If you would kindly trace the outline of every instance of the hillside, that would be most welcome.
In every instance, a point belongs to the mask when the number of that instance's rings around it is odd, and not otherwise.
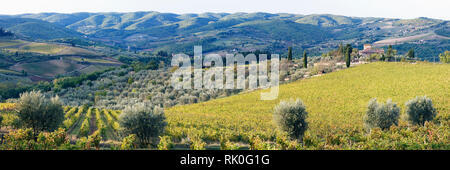
[[[76,72],[84,72],[88,73],[104,69],[113,66],[118,66],[122,64],[116,60],[106,56],[89,48],[69,46],[61,43],[47,42],[37,42],[24,40],[13,38],[0,38],[0,69],[5,70],[0,73],[0,79],[3,83],[10,82],[15,83],[16,81],[23,82],[27,82],[21,80],[28,79],[33,81],[50,80],[59,75],[63,75]],[[90,66],[90,71],[84,71]]]
[[[257,140],[267,143],[263,145],[269,148],[276,146],[273,142],[278,142],[278,138],[284,138],[276,131],[272,121],[273,108],[282,100],[294,99],[299,98],[303,100],[309,113],[307,120],[310,126],[305,136],[305,148],[310,149],[429,149],[437,147],[449,149],[449,128],[450,106],[449,97],[450,91],[449,84],[450,64],[434,64],[420,63],[416,64],[402,63],[388,63],[380,62],[362,65],[317,77],[298,81],[280,86],[280,94],[278,100],[266,101],[260,101],[260,91],[251,92],[191,105],[177,106],[165,110],[169,123],[168,134],[178,140],[191,136],[199,136],[205,141],[212,143],[220,141],[224,138],[237,143],[247,143]],[[413,97],[427,95],[433,99],[433,103],[439,113],[436,121],[437,125],[432,125],[418,129],[410,129],[402,119],[399,126],[390,131],[367,133],[363,125],[363,117],[370,99],[377,98],[383,102],[390,98],[402,108],[402,115],[405,108],[404,103]],[[430,140],[424,131],[433,131],[435,138]]]
[[[137,50],[155,51],[164,50],[171,52],[192,52],[192,45],[204,45],[206,52],[239,50],[240,51],[253,51],[257,50],[268,51],[275,53],[285,53],[287,47],[294,46],[294,52],[300,53],[306,48],[313,54],[318,55],[330,49],[335,48],[341,43],[349,43],[361,49],[364,43],[384,42],[399,39],[396,44],[410,43],[415,44],[413,48],[420,48],[420,44],[433,44],[446,43],[449,21],[427,18],[405,19],[371,18],[351,17],[326,14],[300,15],[296,14],[246,13],[218,13],[184,14],[162,13],[151,11],[148,12],[110,13],[77,13],[71,14],[49,13],[16,15],[11,17],[19,17],[24,19],[41,20],[43,25],[53,24],[54,29],[59,30],[57,36],[72,36],[72,33],[64,34],[69,30],[86,36],[90,39],[125,48],[129,46]],[[434,57],[424,53],[417,57]],[[437,36],[427,36],[423,38],[419,35],[434,35],[435,31]],[[11,27],[15,28],[21,26],[11,26],[16,24],[12,23],[7,28]],[[45,36],[41,37],[52,38],[53,36]],[[380,43],[385,46],[390,43]],[[440,50],[436,53],[444,52]]]
[[[18,37],[27,39],[32,40],[48,40],[60,38],[81,37],[82,34],[77,32],[73,30],[68,29],[62,26],[57,25],[44,21],[36,19],[26,18],[19,18],[7,16],[0,16],[0,27],[10,31],[14,33]]]

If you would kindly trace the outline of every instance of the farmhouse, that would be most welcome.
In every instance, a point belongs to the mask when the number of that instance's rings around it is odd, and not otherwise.
[[[359,50],[359,55],[365,56],[375,54],[380,54],[384,53],[384,49],[374,48],[373,47],[371,44],[364,44],[364,49],[360,51]]]

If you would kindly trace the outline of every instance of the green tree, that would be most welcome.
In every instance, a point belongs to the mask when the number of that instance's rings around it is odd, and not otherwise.
[[[411,59],[415,58],[415,54],[414,49],[410,49],[407,54],[406,56],[410,59]]]
[[[377,127],[382,129],[383,130],[389,129],[392,125],[397,125],[398,123],[399,118],[400,114],[400,108],[394,103],[390,100],[388,100],[386,104],[380,103],[378,103],[376,98],[369,101],[367,113],[366,114],[365,119],[365,125],[370,129]]]
[[[127,84],[132,84],[134,82],[134,78],[130,76],[127,82],[129,83]]]
[[[440,54],[439,57],[440,57],[440,61],[443,63],[450,63],[450,51],[445,51],[445,52]]]
[[[125,108],[119,118],[119,123],[123,130],[122,130],[125,135],[135,134],[138,142],[143,146],[147,146],[148,144],[152,144],[153,139],[157,139],[164,130],[167,124],[163,109],[156,107],[139,103],[134,106],[130,106]]]
[[[388,49],[386,52],[386,56],[385,54],[386,60],[387,61],[391,61],[394,56],[396,55],[397,51],[393,49],[392,45],[390,45],[389,44]]]
[[[350,67],[351,61],[351,54],[353,49],[351,45],[349,44],[347,44],[345,48],[345,56],[346,64],[347,68]]]
[[[292,61],[293,57],[292,59],[292,47],[288,47],[288,61]]]
[[[62,123],[64,119],[64,114],[62,104],[57,96],[50,99],[46,98],[41,92],[37,91],[32,91],[21,94],[17,104],[17,112],[20,122],[27,128],[33,128],[33,134],[36,135],[43,131],[53,131],[57,129]]]
[[[157,54],[159,56],[164,57],[168,57],[169,56],[168,52],[161,50],[162,51],[158,51]]]
[[[306,111],[306,107],[300,99],[295,100],[297,101],[290,100],[292,101],[281,101],[274,109],[273,119],[278,128],[283,131],[287,133],[290,138],[296,139],[302,143],[303,136],[308,127],[306,120],[308,114]]]
[[[307,54],[306,49],[303,54],[303,67],[306,68],[307,68],[308,61],[307,56]]]
[[[424,125],[426,121],[431,121],[435,117],[436,117],[437,113],[436,109],[433,106],[432,100],[429,98],[425,96],[421,97],[417,97],[414,99],[410,100],[405,104],[406,106],[406,112],[408,116],[408,121],[413,124],[418,125]]]
[[[339,53],[337,55],[341,56],[345,53],[345,49],[342,43],[340,44],[339,45],[337,53]]]

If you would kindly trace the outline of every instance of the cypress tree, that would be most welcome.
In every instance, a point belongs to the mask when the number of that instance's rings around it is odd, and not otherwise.
[[[350,44],[347,44],[346,48],[345,49],[345,56],[346,64],[347,68],[350,67],[351,62],[351,58],[352,48]]]
[[[414,49],[410,49],[407,54],[407,57],[411,59],[414,58],[415,58],[415,54]]]
[[[307,68],[307,65],[308,63],[306,49],[303,54],[303,67],[306,68]]]
[[[292,47],[288,47],[288,61],[292,61]]]

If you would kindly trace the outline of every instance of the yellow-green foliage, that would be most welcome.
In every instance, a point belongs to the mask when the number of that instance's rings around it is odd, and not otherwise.
[[[136,135],[134,134],[132,134],[128,136],[124,138],[123,138],[120,149],[123,150],[130,150],[135,149],[137,145],[136,144]]]
[[[88,141],[88,146],[92,146],[96,148],[98,151],[100,148],[100,144],[102,140],[102,138],[100,132],[101,131],[97,131],[95,132],[91,135],[88,138],[87,143]]]
[[[0,48],[11,46],[15,46],[23,44],[28,43],[28,42],[20,40],[16,40],[4,39],[0,39]]]
[[[100,110],[96,109],[95,110],[97,130],[101,136],[105,136],[106,132],[106,125],[103,120],[101,114]]]
[[[66,149],[71,144],[67,137],[65,130],[60,128],[51,133],[43,132],[38,135],[36,141],[33,135],[33,129],[19,129],[11,132],[4,138],[6,139],[4,144],[0,145],[0,150],[45,150]]]
[[[69,106],[64,106],[63,109],[64,112],[66,112],[72,108]]]
[[[254,149],[265,148],[263,143],[272,142],[280,135],[272,122],[272,110],[282,100],[301,98],[306,106],[309,114],[307,120],[309,127],[305,134],[303,141],[306,149],[450,149],[450,122],[450,65],[446,64],[416,63],[391,63],[379,62],[358,66],[317,77],[298,81],[280,86],[279,99],[270,101],[260,101],[260,91],[256,91],[196,104],[172,107],[166,110],[168,124],[167,133],[175,139],[183,139],[192,133],[199,134],[204,141],[220,141],[220,136],[225,135],[231,141],[237,141],[254,144]],[[401,107],[401,114],[405,114],[405,102],[417,96],[430,96],[438,113],[433,123],[423,127],[417,127],[407,124],[405,120],[400,120],[398,126],[392,126],[391,130],[379,131],[380,135],[368,134],[364,127],[363,118],[367,109],[367,104],[371,98],[377,98],[382,101],[390,98]],[[250,141],[251,136],[259,137]],[[376,129],[370,133],[378,133]]]
[[[174,145],[170,136],[163,136],[161,137],[160,135],[159,139],[160,137],[160,141],[157,147],[159,151],[160,150],[168,150],[174,147]]]
[[[69,48],[61,45],[60,45],[44,43],[37,43],[31,42],[33,43],[26,44],[22,46],[19,48],[6,48],[9,50],[15,52],[15,51],[26,52],[30,52],[46,54],[55,54],[60,52],[66,48]]]
[[[63,123],[66,128],[67,129],[68,129],[73,125],[74,121],[72,118],[74,114],[78,109],[77,107],[75,107],[71,108],[72,109],[66,111],[65,115],[65,119]]]
[[[79,111],[74,115],[74,119],[77,120],[79,117],[80,119],[80,117],[86,109],[85,107],[81,107],[77,110]]]
[[[109,110],[109,111],[115,120],[118,120],[119,115],[121,114],[120,111],[114,110]]]
[[[0,103],[0,111],[10,111],[14,109],[15,109],[16,105],[15,103]]]
[[[0,121],[0,127],[3,126],[19,127],[20,126],[20,122],[18,117],[14,110],[16,108],[16,104],[14,103],[0,103],[0,116],[2,117]]]
[[[66,108],[65,113],[66,111],[65,116],[66,120],[67,119],[71,117],[72,117],[72,115],[76,112],[78,108],[76,107],[72,107],[74,108],[70,108],[67,110]]]
[[[86,116],[80,128],[79,135],[81,136],[85,136],[89,135],[90,129],[90,120],[92,117],[92,108],[89,108],[86,114]]]
[[[105,110],[103,110],[105,116],[108,123],[111,127],[112,129],[116,131],[119,130],[119,123],[115,120],[111,114],[112,114],[111,111]]]
[[[439,55],[440,59],[442,63],[450,63],[450,51],[445,51],[445,52]]]

